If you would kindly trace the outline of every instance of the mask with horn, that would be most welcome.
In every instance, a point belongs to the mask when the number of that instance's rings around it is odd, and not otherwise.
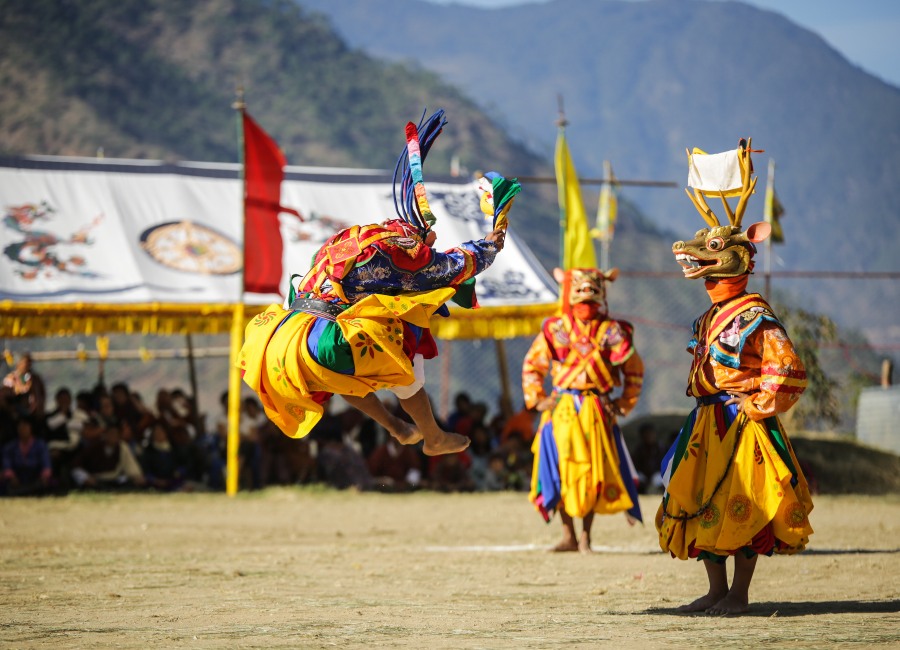
[[[619,270],[614,268],[606,272],[593,268],[576,268],[565,271],[556,267],[553,273],[555,278],[560,285],[560,293],[562,301],[562,313],[571,314],[582,320],[588,320],[599,317],[604,318],[608,315],[608,308],[605,282],[613,282],[618,276]]]
[[[716,283],[748,275],[752,270],[756,244],[765,240],[771,232],[771,225],[765,222],[755,223],[742,232],[742,220],[748,201],[756,186],[751,157],[750,139],[742,139],[736,151],[708,156],[697,149],[688,153],[689,179],[693,192],[685,190],[694,205],[709,226],[696,232],[692,240],[675,242],[672,247],[677,262],[682,266],[684,277],[690,279],[704,278],[709,283]],[[706,196],[715,195],[721,199],[729,223],[723,225],[707,203]],[[740,197],[733,212],[727,200],[731,196]]]

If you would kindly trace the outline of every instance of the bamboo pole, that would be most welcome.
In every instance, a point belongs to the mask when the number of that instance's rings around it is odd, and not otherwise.
[[[244,319],[244,289],[246,260],[243,260],[239,276],[238,299],[232,314],[228,399],[228,420],[226,462],[226,494],[232,497],[237,494],[239,482],[238,473],[239,469],[238,458],[240,422],[241,379],[237,363],[243,339]],[[246,230],[246,185],[243,128],[243,117],[246,106],[243,94],[243,87],[237,89],[237,99],[233,105],[237,115],[237,128],[239,147],[240,174],[243,188],[242,197],[242,223],[241,227],[242,245]]]
[[[774,193],[774,186],[775,164],[774,159],[770,158],[768,162],[767,181],[767,186],[764,207],[764,220],[772,225],[774,221],[773,207]],[[764,273],[764,298],[770,302],[772,298],[771,293],[772,263],[772,236],[770,235],[766,240],[765,247],[766,251]]]
[[[228,496],[234,496],[238,490],[238,452],[240,440],[239,430],[240,426],[241,379],[237,364],[243,338],[244,320],[244,307],[242,301],[234,305],[231,338],[231,346],[228,391],[228,418],[226,464],[226,492]]]

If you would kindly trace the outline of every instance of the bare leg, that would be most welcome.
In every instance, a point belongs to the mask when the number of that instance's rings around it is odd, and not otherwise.
[[[574,520],[560,507],[559,512],[564,531],[563,540],[550,550],[554,552],[573,552],[580,549],[576,540],[574,524]]]
[[[411,425],[389,412],[374,393],[370,393],[364,397],[341,395],[348,403],[370,417],[385,428],[394,438],[404,445],[414,444],[422,440],[422,435]]]
[[[707,594],[690,603],[677,608],[676,611],[683,613],[704,612],[715,605],[728,594],[728,589],[726,567],[724,563],[719,563],[709,560],[703,560],[709,583],[709,590]]]
[[[582,553],[588,554],[592,553],[590,532],[594,516],[594,512],[590,512],[582,519],[582,532],[578,544],[578,550]]]
[[[748,559],[739,551],[734,557],[735,569],[731,587],[727,594],[707,610],[708,614],[718,615],[741,614],[749,611],[749,588],[758,558],[758,554]]]
[[[402,407],[412,418],[418,430],[424,438],[425,442],[423,450],[426,455],[433,456],[461,452],[469,446],[470,440],[466,437],[459,434],[446,432],[439,427],[434,417],[429,399],[426,391],[423,387],[411,397],[399,400]]]

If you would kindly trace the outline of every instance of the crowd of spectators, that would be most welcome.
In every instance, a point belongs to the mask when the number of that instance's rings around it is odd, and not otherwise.
[[[102,380],[89,390],[58,389],[48,405],[44,382],[25,353],[0,385],[0,448],[2,452],[0,495],[64,494],[71,490],[219,491],[225,489],[228,393],[222,392],[218,412],[207,415],[198,412],[194,398],[180,389],[159,389],[151,405],[123,381],[107,388]],[[529,409],[489,416],[488,406],[463,392],[455,396],[452,411],[441,426],[471,438],[470,447],[461,453],[432,457],[422,454],[421,445],[401,446],[371,419],[336,398],[330,405],[345,404],[328,410],[310,435],[303,439],[288,438],[270,422],[254,396],[242,399],[239,434],[238,469],[240,489],[251,490],[273,485],[327,484],[336,488],[401,492],[425,489],[443,492],[529,490],[533,459],[531,447],[539,414]],[[644,425],[632,455],[641,481],[640,492],[656,492],[661,487],[658,471],[662,448],[651,425]],[[406,417],[396,401],[388,404],[400,417]]]
[[[0,385],[0,449],[2,453],[1,496],[63,494],[73,490],[146,490],[167,491],[225,490],[228,392],[222,393],[218,411],[212,414],[199,414],[194,398],[179,388],[157,390],[154,403],[148,403],[124,381],[107,386],[102,380],[89,389],[78,390],[62,387],[49,399],[41,375],[33,369],[31,356],[25,353]],[[472,445],[462,453],[436,457],[424,456],[420,446],[401,446],[372,420],[335,398],[336,409],[329,409],[311,435],[297,441],[286,436],[267,419],[255,396],[242,399],[238,454],[240,489],[259,489],[267,486],[322,483],[338,488],[400,492],[424,489],[441,491],[528,490],[532,463],[530,444],[537,418],[526,410],[507,419],[500,415],[487,419],[488,407],[462,393],[455,398],[454,409],[444,426],[472,438]],[[392,407],[405,416],[396,401]]]

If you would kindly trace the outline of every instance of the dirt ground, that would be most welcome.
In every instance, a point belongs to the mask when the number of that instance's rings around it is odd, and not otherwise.
[[[546,526],[521,493],[388,495],[303,489],[274,489],[230,499],[220,494],[142,495],[73,495],[61,498],[0,501],[0,646],[7,648],[542,648],[759,647],[900,646],[900,497],[819,496],[811,520],[816,531],[809,550],[800,556],[761,558],[750,596],[754,599],[752,615],[728,618],[674,614],[673,608],[701,594],[706,586],[701,564],[674,560],[658,551],[652,519],[659,498],[647,497],[641,502],[649,526],[629,528],[621,515],[596,519],[593,555],[546,553],[559,534],[558,521]]]

